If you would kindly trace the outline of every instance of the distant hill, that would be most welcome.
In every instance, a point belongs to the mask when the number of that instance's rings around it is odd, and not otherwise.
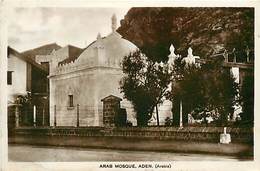
[[[169,47],[172,42],[175,47],[177,52],[183,56],[187,55],[187,51],[188,47],[192,47],[195,55],[198,55],[203,58],[206,58],[213,54],[223,50],[224,48],[231,52],[234,47],[241,58],[244,54],[244,50],[247,46],[254,52],[254,8],[167,8],[146,8],[131,8],[125,16],[123,20],[121,20],[121,25],[117,31],[125,38],[133,42],[149,56],[161,60],[166,58],[169,53]]]

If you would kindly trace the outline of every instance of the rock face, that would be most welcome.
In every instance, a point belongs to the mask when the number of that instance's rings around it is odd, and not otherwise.
[[[126,39],[130,40],[149,56],[159,60],[165,60],[169,53],[169,49],[171,42],[175,47],[177,53],[186,56],[188,47],[192,47],[195,55],[206,58],[215,53],[218,53],[226,49],[231,53],[234,47],[240,56],[244,56],[244,52],[247,46],[253,53],[254,43],[254,8],[163,8],[141,8],[131,8],[121,22],[121,27],[119,27],[117,31]]]

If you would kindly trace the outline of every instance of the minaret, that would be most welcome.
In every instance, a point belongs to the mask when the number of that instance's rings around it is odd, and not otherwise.
[[[112,27],[112,32],[116,32],[117,26],[117,19],[115,14],[114,13],[111,19],[112,21],[111,29]]]

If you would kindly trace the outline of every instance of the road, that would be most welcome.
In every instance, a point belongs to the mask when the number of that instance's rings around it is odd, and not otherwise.
[[[9,161],[34,162],[66,162],[71,161],[75,162],[80,161],[78,162],[89,161],[238,161],[239,159],[233,156],[227,156],[199,154],[192,154],[174,153],[158,152],[136,151],[111,150],[105,149],[89,149],[85,148],[61,147],[32,146],[26,145],[9,145],[8,151],[9,155]]]

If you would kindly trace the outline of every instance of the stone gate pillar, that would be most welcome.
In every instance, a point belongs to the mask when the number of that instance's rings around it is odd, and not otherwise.
[[[15,106],[15,126],[16,128],[20,127],[20,118],[21,112],[19,108],[21,105],[17,104]]]
[[[101,100],[103,103],[103,123],[104,127],[115,127],[116,125],[115,121],[116,117],[120,111],[120,101],[122,101],[122,99],[118,97],[111,95],[109,95]]]

